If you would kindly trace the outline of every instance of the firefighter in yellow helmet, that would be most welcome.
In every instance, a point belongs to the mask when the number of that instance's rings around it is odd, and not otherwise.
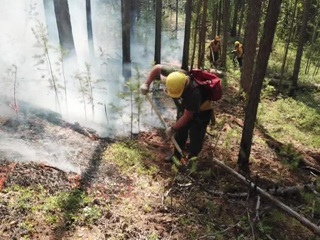
[[[238,64],[240,68],[240,70],[242,70],[242,66],[244,51],[243,46],[239,41],[235,41],[234,46],[234,50],[232,52],[234,55],[234,59],[237,60]]]
[[[210,50],[210,61],[211,65],[215,66],[218,65],[218,61],[221,54],[221,41],[220,36],[217,35],[210,43],[209,47],[208,47]]]
[[[206,96],[202,88],[197,87],[198,85],[186,71],[169,66],[158,64],[153,67],[144,83],[140,86],[140,92],[144,95],[148,94],[151,83],[156,79],[162,79],[162,82],[166,85],[165,93],[174,100],[177,110],[176,122],[171,126],[166,129],[167,138],[169,139],[173,136],[182,150],[184,150],[188,137],[190,141],[188,159],[199,156],[198,155],[202,149],[203,144],[207,127],[210,122],[213,111],[212,106],[207,104]],[[174,156],[180,161],[182,157],[178,150],[175,147],[174,153],[165,159],[166,162],[171,162]]]

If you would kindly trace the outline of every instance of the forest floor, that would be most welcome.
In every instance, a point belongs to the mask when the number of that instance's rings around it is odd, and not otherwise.
[[[172,164],[164,163],[163,159],[171,152],[172,144],[167,143],[162,129],[153,129],[147,132],[141,132],[134,140],[126,139],[102,139],[79,125],[66,123],[51,115],[33,114],[21,114],[19,119],[13,117],[0,119],[0,132],[2,137],[19,139],[38,150],[45,150],[51,155],[56,154],[54,144],[68,148],[73,153],[69,156],[70,162],[81,169],[81,174],[65,170],[59,165],[53,166],[45,162],[11,161],[18,156],[13,149],[18,145],[10,147],[11,154],[0,148],[0,239],[118,239],[294,239],[320,239],[315,233],[285,212],[279,209],[276,205],[220,166],[211,159],[217,159],[236,171],[239,144],[243,122],[243,102],[234,88],[228,88],[222,100],[216,104],[216,124],[207,135],[203,150],[197,161],[197,168],[187,173],[178,171]],[[255,128],[251,153],[250,180],[317,226],[320,220],[319,202],[316,182],[319,172],[320,152],[310,149],[294,147],[294,154],[290,156],[281,154],[282,144],[271,137],[261,128]],[[298,153],[302,157],[299,166],[293,167],[287,162]]]

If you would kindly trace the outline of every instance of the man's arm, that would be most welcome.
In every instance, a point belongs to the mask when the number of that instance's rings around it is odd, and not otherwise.
[[[194,114],[192,111],[184,110],[184,113],[183,114],[178,120],[171,128],[176,131],[177,131],[186,125],[192,118]]]
[[[153,81],[153,80],[158,79],[160,79],[161,72],[162,66],[161,64],[158,64],[154,65],[149,74],[145,82],[149,87]]]

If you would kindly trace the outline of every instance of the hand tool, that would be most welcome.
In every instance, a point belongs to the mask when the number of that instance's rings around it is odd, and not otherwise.
[[[165,128],[167,128],[167,124],[166,123],[162,117],[159,111],[152,100],[148,94],[146,94],[146,97],[147,99],[150,103],[153,109],[157,115],[159,119]],[[186,158],[185,157],[182,150],[176,141],[173,135],[171,138],[171,139],[175,147],[178,151],[182,157],[182,158]]]

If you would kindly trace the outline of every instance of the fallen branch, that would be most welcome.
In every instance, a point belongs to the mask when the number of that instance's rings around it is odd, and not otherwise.
[[[313,167],[309,166],[303,166],[302,169],[307,170],[308,170],[314,174],[316,175],[320,175],[320,170],[317,169]]]
[[[254,189],[258,192],[264,197],[268,199],[272,202],[278,207],[296,219],[302,224],[308,228],[313,232],[319,236],[320,236],[320,228],[316,225],[311,222],[307,219],[299,214],[295,211],[265,191],[246,178],[242,175],[235,171],[231,168],[226,165],[222,162],[218,160],[213,158],[212,161],[236,177],[241,180],[248,185],[253,189]]]

